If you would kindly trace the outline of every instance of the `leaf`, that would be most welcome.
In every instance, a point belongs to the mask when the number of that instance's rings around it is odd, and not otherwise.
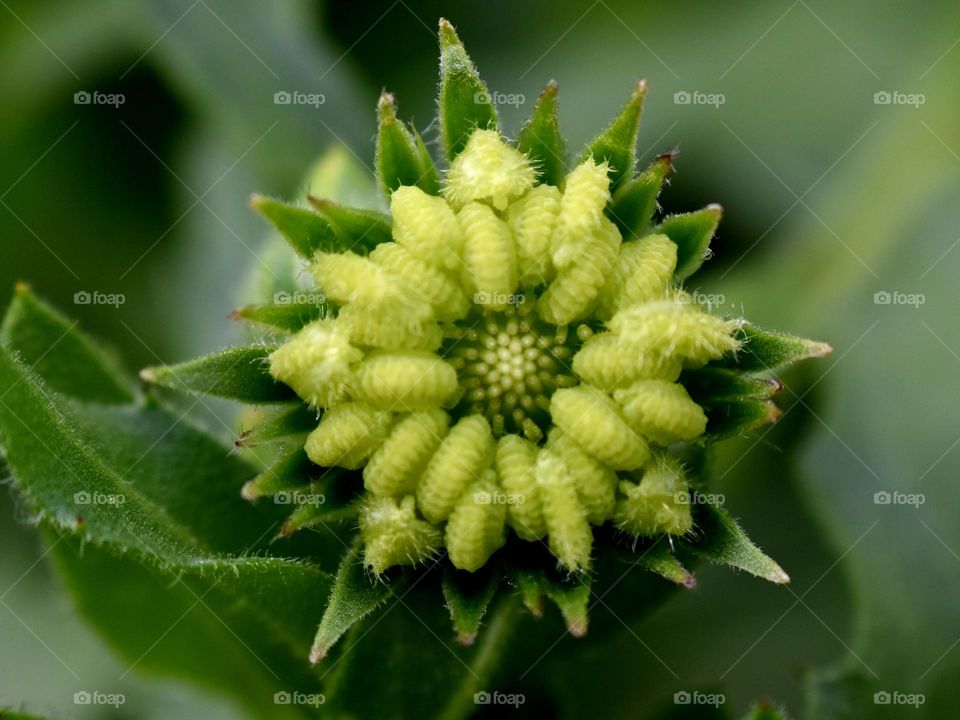
[[[737,331],[736,336],[742,343],[739,350],[720,359],[712,364],[723,367],[733,367],[743,371],[763,372],[776,370],[806,359],[824,357],[832,353],[832,347],[826,343],[809,340],[775,331],[766,330],[751,324],[746,323]]]
[[[516,142],[517,148],[529,157],[537,171],[538,182],[561,187],[567,170],[565,142],[560,130],[557,114],[557,83],[552,81],[540,95],[530,117],[520,130]]]
[[[298,399],[292,389],[274,379],[267,370],[268,358],[277,346],[257,345],[235,347],[176,365],[149,367],[140,371],[140,378],[146,382],[177,390],[224,398],[249,403],[279,403]]]
[[[391,240],[392,222],[388,214],[373,209],[353,208],[311,195],[307,197],[312,207],[329,222],[342,246],[346,250],[361,254],[366,254],[380,244]]]
[[[290,440],[292,436],[303,435],[315,428],[318,422],[316,412],[311,410],[307,406],[297,403],[274,410],[269,416],[261,420],[252,428],[243,432],[235,443],[239,447],[256,447]]]
[[[491,604],[503,578],[503,573],[499,563],[491,562],[475,573],[459,571],[445,565],[442,582],[443,595],[449,611],[458,643],[464,646],[472,645],[477,637],[481,623]]]
[[[317,684],[305,669],[309,638],[315,620],[313,598],[329,586],[329,576],[313,564],[259,555],[280,520],[280,510],[256,510],[240,499],[236,489],[253,473],[251,466],[210,437],[151,401],[109,405],[82,403],[51,391],[38,374],[15,359],[16,346],[5,343],[0,352],[0,439],[15,486],[55,541],[51,552],[81,608],[128,662],[189,679],[242,697],[245,703],[267,712],[273,693],[291,681],[306,690]],[[95,347],[81,336],[75,346],[87,350],[73,357],[80,378],[102,362]],[[205,653],[195,653],[197,638],[203,638]],[[276,597],[276,586],[286,590]]]
[[[14,297],[0,326],[0,341],[16,350],[21,361],[33,367],[34,371],[43,376],[51,388],[81,400],[104,403],[126,403],[134,399],[131,383],[124,378],[117,362],[107,355],[95,351],[90,339],[72,331],[76,323],[72,322],[34,295],[27,284],[19,283],[15,287]]]
[[[617,225],[624,239],[628,240],[641,237],[647,234],[651,220],[657,209],[657,198],[666,177],[672,169],[673,154],[667,153],[657,157],[648,168],[634,178],[624,181],[614,193],[608,214]]]
[[[636,155],[636,147],[643,104],[647,89],[646,80],[641,80],[636,85],[631,97],[613,122],[586,146],[581,156],[581,161],[592,156],[597,163],[605,161],[609,163],[613,189],[618,187],[623,179],[633,173]]]
[[[315,320],[327,317],[332,313],[335,306],[331,303],[323,301],[318,302],[300,301],[299,296],[309,296],[311,293],[291,293],[279,290],[275,295],[275,300],[281,301],[276,304],[248,305],[233,312],[230,317],[255,324],[264,325],[284,333],[293,333]],[[322,294],[317,292],[314,299],[319,300]]]
[[[674,273],[675,280],[682,281],[697,271],[709,255],[709,245],[722,216],[722,207],[716,204],[712,204],[696,212],[668,216],[655,228],[655,232],[667,235],[678,247],[677,267]]]
[[[308,260],[312,259],[317,251],[338,252],[346,249],[336,235],[328,220],[310,209],[294,206],[272,198],[255,194],[250,197],[250,205],[273,225],[299,255]]]
[[[752,543],[736,522],[722,509],[709,504],[701,504],[694,523],[701,537],[691,545],[694,552],[713,562],[744,570],[756,576],[778,584],[789,583],[789,576],[771,559]]]
[[[373,578],[366,570],[361,560],[362,543],[358,535],[343,558],[333,584],[327,604],[310,651],[310,662],[316,664],[324,659],[333,645],[354,625],[383,604],[393,594],[393,590],[384,581]]]
[[[5,708],[0,708],[0,720],[44,720],[40,716],[30,715]]]
[[[473,63],[451,24],[442,17],[439,23],[440,59],[439,118],[441,139],[448,159],[452,160],[464,147],[470,134],[476,129],[498,129],[497,114],[488,88],[480,78]]]
[[[376,173],[382,188],[387,195],[401,185],[418,186],[428,194],[439,194],[440,184],[437,169],[419,134],[413,126],[409,129],[396,118],[397,107],[393,94],[382,92],[378,104],[378,130],[375,160]]]

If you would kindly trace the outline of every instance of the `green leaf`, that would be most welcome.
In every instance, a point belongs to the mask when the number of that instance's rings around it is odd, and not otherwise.
[[[709,504],[701,504],[695,522],[700,538],[691,545],[694,552],[713,562],[744,570],[754,575],[778,584],[789,583],[789,577],[780,566],[753,544],[735,521],[724,510]]]
[[[367,254],[378,245],[391,240],[392,222],[388,214],[373,209],[353,208],[311,195],[307,197],[312,207],[330,223],[343,249],[362,254]]]
[[[12,356],[19,348],[5,344],[0,350],[0,440],[15,484],[31,511],[57,539],[50,551],[82,610],[129,663],[208,685],[243,698],[244,703],[267,713],[274,693],[292,682],[305,689],[317,687],[316,679],[304,669],[315,613],[313,598],[329,586],[329,576],[316,566],[294,560],[259,556],[280,521],[280,509],[256,510],[240,499],[237,489],[253,472],[252,467],[218,442],[151,401],[118,405],[81,403],[53,392],[38,374]],[[99,364],[96,349],[83,337],[88,352],[73,358],[80,376]],[[200,637],[206,650],[201,657],[194,651]],[[286,591],[275,597],[278,585]]]
[[[451,24],[445,18],[439,21],[440,61],[439,114],[441,139],[448,159],[452,160],[464,147],[470,134],[476,129],[498,129],[497,113],[487,86],[480,78],[473,63]]]
[[[134,673],[148,673],[210,688],[236,699],[256,717],[310,718],[309,707],[277,706],[273,694],[295,688],[304,693],[316,693],[322,689],[306,661],[308,642],[316,616],[315,599],[330,583],[311,574],[267,571],[242,561],[236,568],[200,571],[171,566],[168,571],[155,569],[91,543],[82,544],[74,538],[52,539],[50,557],[79,611]],[[275,588],[282,583],[284,593],[275,593]]]
[[[625,177],[629,177],[633,172],[636,155],[636,145],[639,132],[640,118],[647,87],[646,80],[641,80],[637,84],[629,100],[611,124],[587,145],[580,159],[582,161],[592,156],[597,163],[605,161],[609,163],[613,188],[617,187]]]
[[[722,207],[716,204],[712,204],[696,212],[668,216],[655,228],[655,232],[667,235],[678,247],[677,266],[674,275],[675,280],[682,281],[697,271],[709,255],[709,245],[722,216]]]
[[[805,359],[824,357],[832,353],[832,347],[826,343],[809,340],[775,331],[767,330],[748,323],[737,330],[736,337],[743,342],[739,350],[726,356],[713,364],[719,366],[736,368],[742,371],[760,372],[777,370]]]
[[[311,474],[317,468],[308,458],[303,446],[305,435],[300,438],[293,437],[288,446],[278,451],[272,463],[257,476],[243,485],[241,493],[244,499],[252,500],[290,491],[305,486],[311,480]]]
[[[556,82],[550,82],[540,95],[530,117],[520,130],[516,143],[518,148],[530,158],[537,172],[539,182],[561,187],[567,170],[566,151],[565,142],[560,130],[557,114],[557,93],[558,87]]]
[[[0,720],[45,720],[39,716],[29,715],[6,708],[0,708]]]
[[[700,368],[684,370],[679,380],[690,394],[692,399],[700,405],[711,405],[716,403],[752,399],[766,400],[782,389],[782,383],[773,378],[756,377],[743,372],[715,367]]]
[[[130,382],[124,377],[118,363],[111,357],[98,350],[91,340],[74,330],[75,324],[34,295],[27,284],[19,283],[15,287],[14,297],[0,326],[0,342],[16,350],[21,361],[33,367],[51,388],[81,400],[104,403],[125,403],[135,399]]]
[[[312,210],[296,206],[268,197],[254,194],[250,199],[250,205],[273,225],[301,257],[311,260],[317,251],[340,252],[345,249],[335,233],[329,221]]]
[[[329,598],[310,652],[310,662],[316,664],[324,659],[333,645],[354,625],[383,604],[393,593],[391,587],[383,581],[372,577],[366,570],[361,560],[362,544],[358,535],[343,558],[332,587]]]
[[[443,595],[449,611],[458,643],[466,647],[473,644],[480,629],[481,622],[486,614],[503,579],[503,573],[499,563],[491,562],[475,573],[469,573],[456,570],[449,566],[445,566],[442,582]]]
[[[397,107],[393,95],[383,91],[378,102],[378,131],[376,147],[375,163],[377,176],[382,188],[387,195],[401,185],[418,186],[428,194],[438,194],[440,189],[439,175],[432,159],[418,132],[412,126],[408,129],[396,116]]]
[[[672,169],[672,153],[667,153],[657,157],[648,168],[634,178],[624,181],[614,193],[608,214],[617,225],[624,239],[628,240],[638,238],[647,234],[650,223],[657,208],[657,198],[666,177]]]
[[[233,312],[231,317],[250,323],[267,326],[284,333],[294,333],[311,322],[331,315],[335,306],[331,303],[323,301],[317,302],[308,301],[314,299],[319,300],[322,294],[314,292],[315,298],[309,298],[305,301],[300,300],[300,296],[307,296],[311,293],[291,293],[279,290],[275,295],[275,300],[281,301],[276,304],[248,305]]]
[[[267,370],[269,356],[277,346],[258,345],[236,347],[176,365],[149,367],[140,371],[140,378],[146,382],[177,390],[230,399],[248,403],[279,403],[297,399],[295,393],[287,386],[275,380]]]

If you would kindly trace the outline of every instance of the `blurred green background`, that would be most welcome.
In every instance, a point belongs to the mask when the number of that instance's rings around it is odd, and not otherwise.
[[[716,465],[717,489],[754,538],[794,579],[786,589],[710,567],[699,570],[699,586],[612,637],[589,639],[516,683],[555,691],[566,716],[647,717],[675,711],[674,691],[722,689],[734,715],[762,695],[784,703],[795,717],[948,717],[960,706],[960,449],[960,328],[956,287],[960,260],[960,5],[948,2],[639,2],[337,3],[237,0],[2,0],[0,9],[0,307],[8,302],[14,281],[23,280],[122,353],[129,369],[209,352],[239,337],[227,319],[262,251],[267,228],[245,205],[252,191],[292,197],[309,165],[329,147],[343,144],[360,164],[372,165],[375,99],[382,87],[397,93],[401,112],[432,138],[439,16],[451,18],[493,92],[517,99],[501,111],[506,132],[516,132],[546,80],[560,83],[561,119],[573,149],[607,123],[639,77],[651,82],[641,137],[642,161],[678,146],[677,170],[660,201],[671,212],[719,201],[727,210],[709,264],[693,285],[723,295],[720,310],[833,344],[834,355],[784,379],[785,418],[774,430],[725,445]],[[130,674],[78,617],[44,556],[44,546],[8,492],[0,497],[0,702],[57,717],[96,717],[96,711],[73,705],[73,691],[101,686],[127,694],[128,703],[110,717],[237,717],[243,710],[195,689]],[[925,694],[921,708],[873,705],[876,691]],[[275,105],[272,95],[283,90],[323,93],[318,107]],[[76,292],[123,293],[121,306],[75,304]],[[75,103],[81,91],[123,94],[122,106]],[[876,492],[924,494],[922,505],[877,503]],[[84,668],[79,681],[65,666]]]

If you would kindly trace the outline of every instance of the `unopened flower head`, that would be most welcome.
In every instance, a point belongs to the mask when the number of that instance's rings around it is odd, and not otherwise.
[[[388,200],[389,216],[317,204],[337,236],[345,226],[369,228],[347,245],[298,248],[332,312],[303,326],[270,356],[270,373],[295,391],[321,418],[304,443],[307,456],[317,466],[353,470],[362,476],[359,523],[366,565],[379,575],[392,567],[417,565],[444,553],[455,568],[476,572],[506,543],[542,543],[566,572],[590,570],[599,526],[632,538],[688,535],[696,529],[695,506],[687,500],[695,485],[678,451],[704,439],[713,414],[767,422],[776,417],[765,381],[742,380],[733,370],[719,370],[724,386],[713,401],[703,393],[715,363],[737,356],[745,339],[743,319],[717,314],[683,290],[683,282],[709,255],[708,244],[721,216],[719,205],[655,221],[657,193],[671,165],[671,155],[660,156],[643,172],[635,172],[635,141],[646,84],[640,83],[619,117],[568,167],[556,125],[556,85],[549,85],[517,139],[508,139],[498,130],[495,107],[457,99],[488,96],[451,26],[441,23],[440,135],[450,164],[438,172],[419,133],[398,121],[393,97],[385,93],[380,102],[377,173]]]

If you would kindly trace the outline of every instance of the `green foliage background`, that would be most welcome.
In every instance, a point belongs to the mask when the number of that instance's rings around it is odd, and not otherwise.
[[[787,590],[707,566],[698,571],[699,586],[647,616],[585,641],[564,640],[544,671],[531,673],[539,688],[557,692],[567,716],[648,717],[669,709],[675,690],[721,688],[730,708],[742,709],[763,694],[784,702],[797,717],[944,717],[960,703],[960,619],[955,608],[960,575],[958,369],[960,330],[956,322],[960,192],[960,9],[948,2],[638,3],[335,3],[169,0],[5,1],[0,8],[0,134],[0,304],[19,278],[119,350],[130,370],[205,353],[239,337],[224,317],[242,301],[240,283],[263,251],[265,226],[245,205],[251,191],[290,196],[321,151],[342,142],[362,164],[372,164],[375,100],[382,85],[398,95],[401,114],[426,130],[434,110],[437,16],[453,20],[492,91],[526,96],[528,103],[502,111],[505,128],[514,132],[548,78],[560,81],[561,122],[576,148],[612,117],[639,76],[651,82],[641,136],[642,161],[679,144],[677,171],[661,200],[673,212],[719,201],[727,211],[701,286],[756,322],[833,343],[834,357],[785,379],[786,416],[774,430],[725,448],[716,486],[751,535],[794,579]],[[51,553],[4,492],[0,525],[0,702],[51,716],[96,717],[97,710],[73,706],[73,691],[100,687],[128,694],[127,717],[237,717],[243,709],[220,695],[132,672],[87,628],[50,560],[75,547]],[[873,706],[873,691],[925,692],[928,701],[919,710]],[[284,89],[326,94],[321,108],[274,106],[272,93]],[[83,89],[126,94],[120,109],[73,104],[73,93]],[[922,507],[875,505],[879,490],[926,494]],[[73,305],[81,290],[125,294],[122,307]],[[925,94],[919,107],[874,104],[880,90]],[[921,307],[874,304],[877,291],[925,294]],[[678,91],[725,94],[719,107],[674,104]],[[435,643],[415,627],[405,642]],[[79,681],[66,667],[84,668]]]

